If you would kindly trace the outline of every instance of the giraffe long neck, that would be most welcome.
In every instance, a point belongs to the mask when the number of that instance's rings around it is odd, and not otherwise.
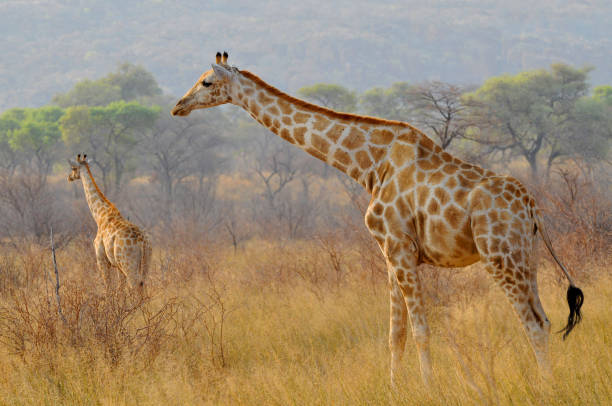
[[[98,226],[102,223],[103,219],[109,217],[106,215],[110,212],[117,211],[115,207],[104,195],[97,185],[95,181],[88,165],[81,166],[86,170],[81,172],[81,177],[87,202],[93,217]]]
[[[385,160],[393,140],[407,131],[419,131],[404,123],[338,112],[314,105],[292,97],[269,85],[250,72],[240,71],[240,90],[232,97],[232,103],[241,106],[256,120],[264,126],[287,141],[298,146],[310,154],[344,172],[371,192],[381,181],[381,163]]]

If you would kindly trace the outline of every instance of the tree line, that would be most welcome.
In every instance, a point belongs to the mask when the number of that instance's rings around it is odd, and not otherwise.
[[[589,91],[588,76],[591,68],[576,68],[563,64],[555,64],[548,68],[490,78],[480,86],[463,86],[440,82],[430,82],[415,84],[396,82],[388,88],[375,87],[359,95],[339,85],[331,84],[319,84],[299,89],[301,96],[333,109],[352,112],[356,111],[375,116],[410,122],[427,133],[445,150],[461,140],[473,141],[484,154],[503,161],[520,157],[529,165],[531,176],[536,180],[541,174],[542,164],[547,177],[553,166],[569,159],[604,160],[608,158],[610,140],[612,136],[612,86],[599,86]]]
[[[48,106],[37,108],[13,108],[0,114],[0,199],[4,208],[31,225],[27,232],[45,234],[51,214],[43,210],[50,175],[63,171],[65,159],[79,152],[87,152],[102,190],[111,197],[142,205],[131,200],[125,186],[136,179],[145,179],[148,218],[141,221],[170,226],[178,213],[183,217],[189,212],[190,224],[199,224],[206,218],[227,231],[234,244],[249,233],[245,224],[258,224],[258,229],[266,230],[272,225],[279,226],[288,237],[296,237],[314,227],[313,212],[329,224],[333,204],[327,196],[331,169],[260,128],[238,109],[225,108],[200,111],[185,118],[173,118],[168,113],[176,98],[163,94],[153,75],[141,66],[122,64],[116,70],[99,79],[81,81],[66,93],[56,95]],[[468,86],[439,82],[408,83],[399,82],[358,93],[338,84],[321,83],[299,89],[298,96],[332,109],[410,122],[427,133],[443,148],[487,166],[494,163],[523,162],[528,169],[526,176],[537,182],[546,181],[554,168],[573,160],[592,165],[609,160],[609,148],[612,137],[612,86],[599,86],[591,89],[588,82],[591,69],[555,64],[549,68],[490,78],[480,86]],[[223,173],[236,181],[243,179],[257,186],[247,204],[218,195],[218,179]],[[212,208],[223,211],[223,215],[206,216]],[[353,190],[346,180],[341,180],[348,190]]]

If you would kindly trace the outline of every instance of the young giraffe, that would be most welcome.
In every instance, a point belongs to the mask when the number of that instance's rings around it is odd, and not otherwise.
[[[144,281],[147,275],[151,254],[151,248],[147,237],[138,227],[125,219],[118,210],[104,195],[95,182],[85,155],[78,154],[76,163],[70,160],[71,172],[68,178],[69,183],[81,178],[89,208],[98,228],[94,243],[97,265],[104,278],[107,289],[112,289],[112,268],[116,268],[123,274],[131,288],[136,287],[141,295],[144,293]],[[83,167],[86,171],[81,175]]]
[[[216,62],[178,102],[172,111],[173,115],[186,116],[193,110],[231,103],[242,107],[257,121],[284,139],[347,174],[365,188],[372,196],[365,218],[366,226],[378,243],[387,263],[390,289],[390,341],[392,382],[405,347],[408,313],[418,351],[422,377],[426,383],[430,380],[431,370],[423,293],[416,267],[423,263],[446,267],[462,267],[481,261],[511,302],[522,323],[543,373],[548,371],[547,349],[550,325],[538,297],[535,254],[536,233],[539,229],[547,247],[562,269],[570,284],[567,294],[570,312],[564,338],[580,320],[580,307],[584,297],[555,255],[532,197],[517,179],[507,176],[499,176],[492,172],[462,161],[445,152],[421,132],[407,123],[351,114],[340,113],[293,98],[268,84],[255,75],[227,64],[227,53],[217,53]]]

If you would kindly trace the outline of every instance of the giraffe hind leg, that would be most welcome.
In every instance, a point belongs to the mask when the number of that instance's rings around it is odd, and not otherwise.
[[[117,280],[115,276],[114,268],[106,255],[105,249],[101,238],[97,236],[94,242],[94,247],[96,258],[96,262],[98,269],[102,276],[104,283],[106,291],[109,292],[116,288],[115,287]]]
[[[407,317],[408,313],[406,304],[401,290],[398,284],[396,276],[392,269],[389,269],[390,301],[390,323],[389,344],[391,355],[391,380],[392,386],[396,386],[396,375],[404,353],[407,336]]]
[[[548,343],[550,332],[550,323],[543,309],[538,295],[537,284],[537,275],[535,269],[524,264],[513,264],[510,256],[495,255],[483,258],[485,267],[496,283],[503,291],[511,303],[522,324],[534,352],[541,374],[550,375],[550,367],[548,357]]]
[[[142,296],[144,293],[144,282],[148,268],[148,262],[150,258],[150,251],[146,243],[135,245],[134,244],[129,256],[129,261],[126,261],[126,268],[128,269],[127,276],[130,285],[130,289],[136,289]]]
[[[431,383],[432,371],[430,352],[429,349],[429,329],[426,317],[424,304],[422,287],[416,271],[416,262],[415,266],[408,269],[397,269],[396,274],[400,288],[402,291],[409,313],[412,333],[419,355],[419,359],[422,379],[427,387]]]

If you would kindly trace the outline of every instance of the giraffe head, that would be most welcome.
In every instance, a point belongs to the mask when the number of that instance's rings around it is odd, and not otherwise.
[[[69,159],[68,160],[69,165],[70,163],[71,168],[71,172],[68,177],[68,181],[71,182],[80,179],[80,170],[82,165],[88,165],[87,156],[86,154],[80,155],[82,154],[78,154],[77,157],[77,161],[75,162]]]
[[[204,73],[200,77],[193,87],[179,100],[171,112],[172,115],[185,116],[189,115],[192,110],[206,108],[232,102],[232,91],[238,82],[236,79],[238,71],[236,67],[232,67],[227,64],[228,53],[217,52],[216,57],[216,63],[212,64],[212,68]]]

